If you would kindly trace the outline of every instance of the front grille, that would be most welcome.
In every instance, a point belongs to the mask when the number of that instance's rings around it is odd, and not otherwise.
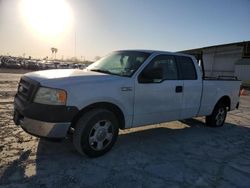
[[[39,86],[39,83],[26,77],[22,77],[20,81],[18,86],[17,97],[21,99],[23,101],[27,102],[31,102],[33,99],[35,93]]]

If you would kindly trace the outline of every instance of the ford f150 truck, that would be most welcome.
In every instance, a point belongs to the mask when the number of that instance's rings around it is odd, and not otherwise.
[[[239,104],[239,91],[241,82],[237,79],[225,78],[224,77],[207,79],[202,75],[202,71],[194,56],[178,53],[142,50],[128,50],[113,52],[92,64],[84,70],[78,70],[70,69],[39,71],[25,74],[20,80],[17,93],[14,100],[14,121],[16,125],[20,125],[27,132],[38,137],[53,138],[65,138],[70,134],[77,151],[90,157],[94,157],[101,156],[112,148],[118,136],[119,129],[123,129],[189,118],[199,116],[206,116],[206,125],[214,127],[219,127],[223,125],[226,119],[227,111],[236,109]]]

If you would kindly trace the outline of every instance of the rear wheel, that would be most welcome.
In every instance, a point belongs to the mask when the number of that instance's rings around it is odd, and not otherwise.
[[[117,138],[119,130],[118,121],[113,113],[105,109],[95,109],[88,112],[81,117],[76,124],[75,131],[73,135],[73,142],[75,147],[77,151],[90,157],[96,157],[100,156],[104,154],[110,150],[114,144]]]
[[[217,104],[214,109],[211,115],[210,116],[206,116],[206,123],[208,126],[215,127],[219,127],[223,126],[227,115],[227,106],[221,102]]]

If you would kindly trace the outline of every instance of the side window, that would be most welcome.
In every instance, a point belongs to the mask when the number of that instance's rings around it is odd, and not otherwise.
[[[160,55],[156,57],[155,57],[145,68],[142,72],[139,77],[139,82],[142,83],[157,83],[161,82],[165,80],[177,80],[178,78],[178,71],[176,63],[174,56],[166,55]]]
[[[183,56],[179,56],[177,57],[181,73],[181,79],[184,80],[195,80],[197,79],[196,70],[193,62],[191,58]]]

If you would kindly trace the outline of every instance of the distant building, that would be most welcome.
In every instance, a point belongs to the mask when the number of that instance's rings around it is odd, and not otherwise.
[[[240,80],[247,81],[245,80],[250,80],[250,41],[245,41],[243,42],[231,43],[200,48],[182,51],[184,53],[186,53],[196,55],[202,55],[203,60],[204,64],[205,74],[207,76],[237,76]]]

